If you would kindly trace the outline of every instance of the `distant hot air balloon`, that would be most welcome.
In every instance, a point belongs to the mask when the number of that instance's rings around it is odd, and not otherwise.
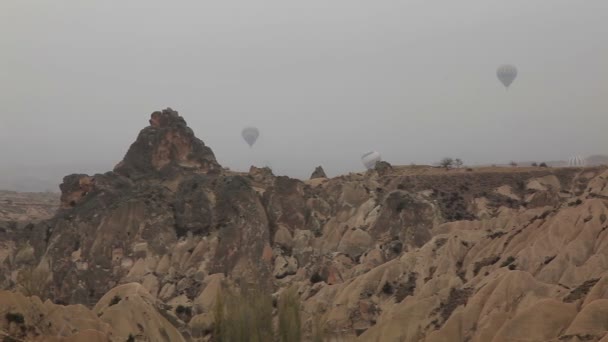
[[[361,158],[362,161],[365,166],[368,170],[374,168],[377,162],[381,161],[381,154],[375,151],[371,151],[369,152],[364,154]]]
[[[248,143],[251,148],[256,141],[259,136],[259,131],[257,128],[253,127],[247,127],[242,130],[242,136],[244,140]]]
[[[586,166],[586,159],[580,156],[574,156],[568,159],[568,166],[571,167],[582,167]]]
[[[505,87],[507,88],[510,86],[517,76],[518,72],[516,67],[512,65],[508,64],[503,65],[499,66],[496,72],[498,78]]]

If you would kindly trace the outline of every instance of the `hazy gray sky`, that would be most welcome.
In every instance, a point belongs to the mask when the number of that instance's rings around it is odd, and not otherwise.
[[[445,156],[459,157],[472,164],[525,160],[553,160],[608,151],[608,0],[473,0],[451,1],[408,0],[206,1],[109,0],[99,1],[66,0],[52,1],[3,0],[0,4],[0,154],[3,165],[36,166],[31,172],[45,173],[44,166],[75,171],[108,171],[121,159],[152,111],[168,107],[180,111],[199,138],[212,148],[221,164],[240,170],[268,161],[278,174],[307,177],[316,165],[322,164],[330,176],[364,169],[359,156],[372,148],[393,164],[432,163]],[[507,93],[494,74],[501,63],[517,64],[519,75]],[[240,130],[247,125],[256,125],[262,133],[253,150],[240,138]]]

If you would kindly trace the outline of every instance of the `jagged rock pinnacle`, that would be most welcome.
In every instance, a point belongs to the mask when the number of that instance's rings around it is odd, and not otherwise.
[[[121,175],[133,178],[161,172],[169,175],[181,169],[190,169],[205,173],[219,172],[221,167],[217,162],[213,152],[209,147],[205,146],[204,142],[197,138],[177,111],[168,108],[164,110],[152,113],[149,121],[150,125],[142,130],[136,140],[131,146],[122,161],[115,167],[114,171]]]
[[[322,166],[317,166],[311,175],[310,179],[324,178],[328,178],[327,177]]]

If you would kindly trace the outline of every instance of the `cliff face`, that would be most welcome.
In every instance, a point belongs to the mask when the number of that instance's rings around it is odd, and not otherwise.
[[[536,341],[575,341],[583,337],[599,341],[607,329],[598,321],[588,318],[603,314],[607,294],[606,283],[608,172],[604,167],[549,169],[527,168],[460,170],[445,171],[431,168],[382,165],[374,170],[329,179],[321,177],[303,181],[273,175],[270,169],[252,167],[248,174],[223,170],[210,150],[192,132],[174,110],[157,111],[114,171],[99,175],[70,175],[62,183],[61,208],[54,218],[24,227],[7,227],[0,231],[0,284],[7,289],[22,288],[25,275],[43,285],[30,291],[56,302],[34,310],[31,315],[65,304],[83,304],[93,310],[94,333],[110,340],[123,341],[131,334],[150,339],[212,339],[209,320],[218,288],[253,282],[274,293],[295,285],[302,300],[305,332],[309,333],[314,317],[321,317],[330,335],[365,341],[509,341],[525,338]],[[57,320],[72,327],[69,334],[38,327],[28,319],[27,328],[40,335],[59,334],[66,338],[82,334],[90,326],[68,319],[78,311],[70,311]],[[24,310],[30,300],[8,292],[0,292],[0,299],[21,305],[13,310]],[[138,321],[145,311],[152,317],[148,323]],[[0,323],[0,330],[17,329],[9,324]]]

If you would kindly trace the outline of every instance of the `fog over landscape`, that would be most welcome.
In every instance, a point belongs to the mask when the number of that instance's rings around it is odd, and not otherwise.
[[[109,342],[162,341],[181,342],[344,341],[463,342],[469,341],[608,342],[608,251],[608,0],[496,0],[168,1],[150,0],[60,1],[0,0],[0,270],[0,341]]]
[[[431,164],[446,156],[462,158],[467,164],[481,164],[568,159],[574,155],[606,154],[608,144],[607,125],[608,37],[605,32],[608,4],[606,0],[568,1],[564,0],[510,1],[473,0],[456,2],[402,1],[236,1],[226,2],[104,1],[65,1],[57,2],[5,1],[0,5],[0,45],[2,49],[0,95],[3,111],[0,117],[0,188],[20,187],[19,182],[30,179],[38,190],[46,190],[48,182],[58,184],[62,175],[75,172],[93,173],[111,170],[122,157],[153,111],[168,107],[178,110],[198,137],[214,150],[219,163],[234,170],[247,170],[250,165],[271,165],[275,172],[305,179],[317,165],[323,165],[329,176],[365,170],[360,158],[366,151],[377,150],[391,164]],[[504,63],[515,64],[520,72],[508,92],[496,78],[496,67]],[[250,124],[260,129],[260,137],[251,149],[241,138],[241,130]]]

